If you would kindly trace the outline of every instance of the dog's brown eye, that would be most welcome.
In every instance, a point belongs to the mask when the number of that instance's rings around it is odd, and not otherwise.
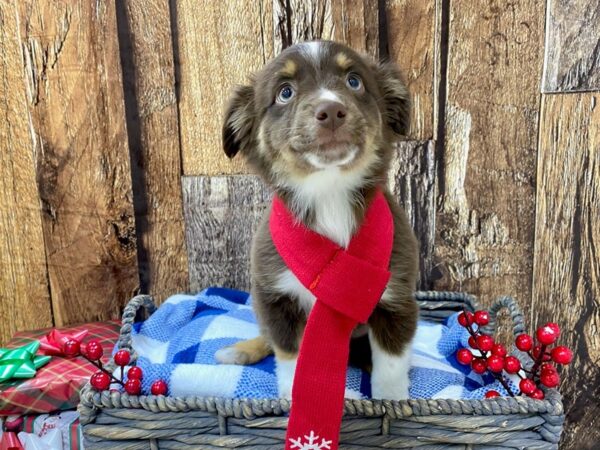
[[[353,90],[357,91],[361,89],[363,84],[361,79],[358,75],[354,74],[349,74],[346,82],[348,87]]]
[[[289,102],[294,97],[295,93],[294,89],[291,85],[287,84],[281,87],[278,92],[276,99],[277,103],[284,104]]]

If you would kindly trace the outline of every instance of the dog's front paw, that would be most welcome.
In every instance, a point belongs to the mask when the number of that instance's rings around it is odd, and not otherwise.
[[[293,383],[296,366],[296,359],[290,360],[282,360],[276,359],[276,371],[278,386],[278,394],[279,398],[291,399]]]
[[[244,365],[249,363],[249,357],[248,353],[240,350],[234,346],[230,346],[218,350],[215,354],[215,358],[219,363],[224,364],[231,364]]]
[[[377,399],[400,400],[404,400],[409,398],[409,382],[408,378],[403,379],[399,378],[385,383],[372,382],[372,398]]]

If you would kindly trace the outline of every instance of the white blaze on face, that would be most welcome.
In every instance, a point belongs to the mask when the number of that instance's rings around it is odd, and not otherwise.
[[[334,92],[328,89],[324,88],[320,89],[318,98],[321,100],[328,100],[338,102],[342,104],[344,104],[343,103],[339,96]]]
[[[318,62],[319,58],[320,50],[321,52],[322,43],[317,41],[311,41],[313,42],[308,42],[301,44],[304,49],[305,49],[307,54],[315,61]]]

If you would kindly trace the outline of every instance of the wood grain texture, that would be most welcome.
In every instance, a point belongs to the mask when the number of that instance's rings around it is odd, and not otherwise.
[[[436,25],[439,12],[436,8],[436,0],[387,0],[385,4],[387,23],[387,37],[389,58],[398,64],[404,75],[412,100],[411,124],[408,138],[419,140],[430,140],[434,138],[434,114],[436,99],[436,90],[434,85],[435,73]]]
[[[129,141],[131,154],[136,223],[142,289],[153,296],[159,303],[168,296],[188,289],[187,257],[185,244],[182,196],[180,182],[181,169],[178,112],[177,107],[171,25],[168,0],[133,0],[122,3],[126,19],[126,26],[120,26],[121,47],[127,43],[126,54],[121,51],[125,76],[129,82],[126,86]]]
[[[600,3],[596,0],[548,0],[548,5],[546,29],[546,57],[543,84],[545,92],[588,91],[600,90]]]
[[[497,295],[510,294],[526,305],[531,294],[535,192],[536,154],[539,95],[539,78],[542,67],[544,8],[540,2],[491,2],[479,0],[474,2],[450,2],[446,98],[444,116],[445,131],[443,152],[439,156],[439,192],[435,256],[439,279],[435,283],[436,289],[464,290],[481,296],[484,304],[489,304]]]
[[[398,144],[396,154],[392,161],[389,180],[389,188],[406,212],[420,245],[420,274],[418,287],[422,290],[430,290],[433,283],[432,277],[435,233],[435,219],[436,171],[435,148],[434,141],[405,141]]]
[[[14,2],[0,3],[0,101],[0,330],[0,345],[8,341],[17,330],[52,326],[52,316],[41,219],[40,204],[36,183],[32,136],[29,125],[27,103],[23,74],[21,46],[17,36],[17,25]]]
[[[562,371],[561,390],[564,398],[567,420],[561,448],[571,450],[596,449],[600,443],[600,404],[597,399],[600,388],[600,227],[599,223],[600,203],[600,94],[547,95],[543,97],[538,166],[537,212],[533,288],[533,301],[531,310],[532,328],[550,321],[558,322],[563,330],[560,342],[575,350],[574,362]]]
[[[224,107],[234,85],[247,82],[248,75],[260,68],[273,54],[273,18],[271,1],[264,0],[250,1],[176,0],[174,20],[177,28],[180,80],[180,92],[179,107],[183,171],[186,175],[241,173],[246,170],[241,157],[229,161],[222,150],[221,133]]]
[[[42,216],[55,325],[115,317],[138,286],[133,210],[132,206],[130,169],[123,106],[122,86],[114,7],[114,2],[104,1],[71,3],[28,0],[18,2],[19,38],[24,54],[25,75],[35,156],[37,160],[37,179],[43,210]]]
[[[274,23],[274,44],[275,54],[296,43],[318,39],[335,40],[344,43],[360,53],[369,54],[374,57],[378,57],[379,51],[379,9],[376,1],[362,0],[273,0]]]
[[[252,238],[266,206],[271,200],[271,192],[257,176],[249,175],[235,176],[194,177],[186,176],[182,178],[182,184],[186,225],[186,236],[190,270],[190,289],[194,292],[209,286],[223,286],[246,290],[250,289],[250,248]]]

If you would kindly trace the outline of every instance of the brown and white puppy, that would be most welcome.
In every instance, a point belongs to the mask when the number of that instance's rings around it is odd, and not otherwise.
[[[355,347],[371,349],[372,377],[372,397],[377,398],[399,399],[408,397],[408,372],[410,361],[410,344],[415,332],[418,312],[413,296],[417,275],[417,244],[406,217],[386,188],[388,167],[396,136],[406,133],[409,119],[408,93],[395,66],[389,63],[376,63],[337,43],[326,41],[314,41],[291,46],[270,62],[253,79],[251,85],[237,87],[226,113],[223,134],[224,150],[230,158],[240,152],[284,201],[296,217],[313,230],[346,247],[362,220],[376,187],[384,191],[394,216],[395,234],[390,268],[391,279],[367,326],[358,327],[353,337],[369,344]],[[261,328],[261,337],[219,351],[215,357],[223,363],[252,364],[271,352],[275,352],[281,397],[289,397],[298,351],[307,317],[316,299],[286,267],[276,250],[270,236],[267,211],[253,241],[251,260],[253,305]]]

